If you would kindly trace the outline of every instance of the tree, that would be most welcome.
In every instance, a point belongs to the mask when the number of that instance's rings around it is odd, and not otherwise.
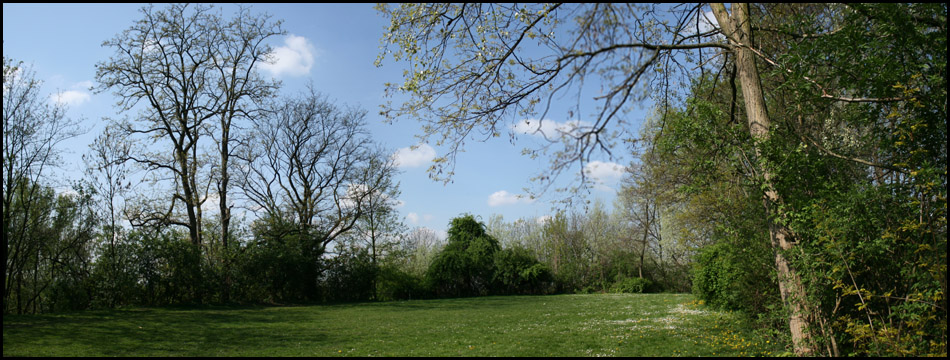
[[[164,209],[144,209],[133,217],[134,224],[156,223],[178,225],[188,229],[189,238],[194,245],[203,245],[201,205],[208,199],[207,183],[217,174],[217,187],[222,220],[222,242],[228,242],[230,210],[227,193],[229,189],[234,121],[243,117],[254,116],[261,110],[255,104],[271,95],[277,85],[263,80],[253,71],[255,66],[266,59],[271,49],[262,43],[270,37],[281,33],[279,25],[269,22],[268,18],[252,16],[246,8],[240,8],[235,19],[226,23],[208,7],[174,4],[163,10],[156,10],[151,6],[142,7],[143,18],[114,38],[102,44],[115,49],[115,54],[108,60],[97,64],[98,92],[112,90],[119,98],[118,106],[123,111],[135,110],[137,104],[145,103],[134,122],[121,122],[121,127],[128,136],[140,137],[152,144],[157,144],[160,150],[137,148],[125,159],[171,177],[174,182],[173,194]],[[217,172],[211,173],[207,168],[210,162],[200,151],[204,136],[215,126],[210,122],[215,118],[219,119],[218,154]],[[183,205],[184,217],[179,216]]]
[[[448,241],[445,246],[432,262],[426,273],[426,279],[438,295],[451,297],[487,295],[491,289],[494,276],[494,257],[496,252],[501,250],[497,240],[486,233],[484,224],[478,221],[471,215],[465,215],[452,219],[448,232]]]
[[[374,145],[365,128],[366,111],[356,108],[341,108],[315,92],[311,86],[310,92],[300,96],[283,99],[269,115],[256,120],[253,127],[254,143],[267,146],[248,147],[242,156],[246,162],[242,164],[241,185],[246,196],[270,221],[292,225],[281,229],[299,233],[308,243],[316,259],[324,253],[331,242],[355,228],[368,211],[381,211],[383,198],[395,194],[396,185],[391,181],[396,169],[385,152]]]
[[[113,125],[107,125],[103,132],[89,145],[90,151],[82,156],[86,167],[85,174],[89,184],[95,191],[106,215],[108,239],[106,250],[108,256],[103,257],[109,261],[109,277],[112,298],[110,302],[111,306],[116,306],[116,299],[119,295],[116,290],[117,278],[120,272],[117,255],[118,243],[122,234],[118,204],[119,198],[129,189],[130,181],[126,179],[130,172],[128,165],[123,161],[129,157],[131,145]]]
[[[4,311],[7,312],[7,301],[13,291],[11,279],[19,278],[28,262],[27,256],[35,252],[40,245],[36,243],[41,225],[38,221],[39,212],[45,211],[42,201],[45,186],[41,182],[48,174],[48,169],[58,164],[60,150],[56,148],[59,143],[78,134],[79,130],[75,121],[65,116],[65,107],[61,104],[51,104],[40,94],[41,82],[35,79],[35,74],[32,69],[4,56],[3,63],[3,146],[2,177],[3,267]],[[18,302],[18,312],[23,311]]]
[[[236,121],[263,116],[266,111],[263,103],[274,95],[279,85],[276,81],[267,81],[261,78],[256,70],[260,63],[267,61],[272,52],[271,48],[264,43],[268,38],[285,33],[280,29],[280,22],[271,23],[268,16],[253,16],[248,9],[242,6],[238,10],[237,16],[229,22],[217,24],[213,30],[219,34],[220,40],[212,45],[215,52],[213,60],[218,80],[217,87],[211,87],[211,97],[218,96],[216,102],[221,104],[218,128],[210,135],[215,138],[218,154],[216,187],[219,203],[219,212],[221,224],[221,241],[226,250],[229,246],[232,203],[227,199],[231,186],[230,180],[232,171],[231,159],[235,151],[232,142],[240,138],[236,134]]]
[[[434,259],[441,250],[444,245],[444,239],[440,238],[437,232],[431,229],[423,227],[416,227],[405,235],[403,242],[403,247],[409,257],[407,265],[407,271],[412,275],[423,277],[425,273]]]
[[[379,183],[371,186],[381,191],[369,195],[364,204],[365,211],[354,228],[353,235],[356,241],[363,243],[368,247],[372,265],[375,269],[379,269],[379,259],[392,250],[398,243],[400,235],[404,232],[405,225],[399,219],[399,215],[396,209],[399,194],[398,183],[394,185],[392,176],[395,174],[394,158],[376,158],[371,160],[369,166],[374,171],[379,171],[392,174],[376,178]],[[373,282],[374,293],[372,298],[377,299],[376,289],[377,289],[375,276]],[[359,192],[362,185],[354,185],[351,191]]]

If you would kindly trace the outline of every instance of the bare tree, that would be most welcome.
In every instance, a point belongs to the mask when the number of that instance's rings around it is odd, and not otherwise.
[[[259,64],[267,60],[272,50],[263,42],[273,36],[283,34],[279,22],[271,23],[268,16],[253,16],[247,8],[242,6],[234,19],[226,23],[222,22],[218,24],[219,41],[211,45],[215,53],[214,64],[218,79],[218,86],[209,88],[210,95],[220,105],[218,127],[211,132],[211,136],[215,139],[218,155],[216,187],[218,197],[221,226],[221,239],[223,247],[228,248],[230,239],[231,205],[228,194],[231,189],[231,175],[234,170],[230,158],[237,151],[232,143],[239,140],[235,133],[240,129],[235,122],[243,119],[247,119],[261,116],[264,111],[263,104],[274,95],[279,85],[276,81],[266,81],[255,70]]]
[[[242,188],[249,201],[270,219],[291,222],[296,230],[304,233],[312,242],[315,254],[323,254],[330,243],[355,227],[358,221],[372,208],[371,204],[383,194],[389,194],[394,188],[391,178],[395,169],[387,153],[374,146],[365,128],[365,110],[354,108],[339,108],[311,88],[310,92],[302,96],[284,99],[271,115],[258,120],[253,127],[254,146],[247,147],[242,168]]]
[[[128,158],[131,146],[128,140],[122,137],[122,133],[112,125],[108,125],[89,147],[89,152],[83,155],[83,159],[86,166],[85,174],[89,183],[101,199],[101,203],[107,213],[108,229],[108,248],[110,265],[112,293],[111,305],[115,307],[116,295],[115,287],[117,275],[119,271],[116,259],[116,250],[121,232],[119,207],[117,203],[130,187],[130,182],[127,178],[131,171],[128,164],[123,161]]]
[[[114,38],[102,44],[115,49],[115,54],[107,61],[97,64],[98,91],[112,90],[120,98],[118,105],[122,111],[140,110],[133,122],[122,123],[125,132],[154,146],[130,153],[127,159],[171,178],[174,184],[173,194],[162,209],[144,209],[134,214],[134,223],[140,225],[151,223],[179,225],[187,228],[191,242],[196,245],[202,244],[202,205],[208,198],[211,182],[216,182],[222,221],[222,241],[227,243],[229,236],[230,204],[228,198],[235,121],[258,113],[261,100],[272,95],[278,84],[262,80],[252,69],[266,59],[271,50],[262,42],[270,36],[280,34],[279,25],[270,22],[267,17],[253,17],[246,8],[240,8],[235,19],[226,22],[209,7],[174,4],[163,10],[155,10],[152,5],[142,8],[143,18]],[[200,151],[208,133],[216,141],[218,163],[208,158]]]

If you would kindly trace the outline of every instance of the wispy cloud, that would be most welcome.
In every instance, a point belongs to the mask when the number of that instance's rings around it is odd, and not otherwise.
[[[549,221],[553,219],[553,217],[549,215],[544,215],[537,217],[535,220],[536,223],[542,225],[546,224]]]
[[[584,175],[593,181],[595,189],[606,191],[613,191],[615,186],[623,176],[626,169],[625,167],[619,164],[611,162],[604,162],[595,160],[587,163],[584,167]]]
[[[316,49],[309,40],[304,37],[291,34],[284,40],[285,46],[274,47],[271,62],[261,64],[261,68],[271,73],[273,77],[278,77],[284,74],[291,76],[303,76],[308,75],[314,63],[316,53]]]
[[[414,212],[411,212],[406,215],[406,219],[411,223],[414,225],[417,225],[421,223],[419,222],[427,222],[433,219],[433,216],[429,214],[424,214],[420,215]]]
[[[512,194],[504,190],[502,190],[494,193],[489,196],[488,201],[488,205],[493,207],[498,206],[518,204],[520,203],[529,204],[535,201],[529,197],[525,195],[517,194]]]
[[[423,166],[431,161],[436,155],[435,150],[427,144],[419,144],[414,150],[412,147],[406,147],[398,149],[393,155],[397,167],[404,168],[411,168]]]
[[[89,93],[83,91],[77,90],[70,90],[57,93],[52,96],[52,100],[58,104],[62,105],[73,106],[77,106],[90,100],[91,97]]]

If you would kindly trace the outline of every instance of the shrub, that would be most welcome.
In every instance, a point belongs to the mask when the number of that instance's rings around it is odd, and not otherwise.
[[[433,289],[437,295],[450,297],[487,295],[490,289],[494,270],[494,253],[500,249],[498,241],[486,233],[484,224],[478,221],[471,215],[465,215],[452,220],[450,224],[448,242],[445,247],[434,259],[426,274],[426,281],[429,287]]]
[[[610,289],[610,292],[615,293],[644,293],[653,292],[655,285],[651,280],[644,278],[635,278],[630,277],[617,280],[619,281],[614,282]]]
[[[327,267],[323,274],[323,301],[359,301],[370,300],[375,292],[373,287],[377,272],[377,266],[373,264],[371,256],[366,248],[348,247],[343,247],[337,256],[326,261]]]
[[[495,252],[494,265],[494,275],[493,280],[496,294],[542,294],[547,292],[552,283],[553,278],[549,269],[530,254],[525,248],[511,248]]]
[[[376,287],[376,299],[381,301],[404,300],[421,299],[431,297],[431,293],[426,289],[425,285],[424,278],[403,270],[396,266],[389,264],[384,264],[379,269]]]
[[[749,242],[740,246],[730,241],[722,241],[701,249],[696,259],[693,272],[693,293],[710,305],[722,309],[743,311],[749,314],[758,314],[766,311],[769,305],[779,302],[774,267],[769,262],[771,253],[764,240],[759,244]]]

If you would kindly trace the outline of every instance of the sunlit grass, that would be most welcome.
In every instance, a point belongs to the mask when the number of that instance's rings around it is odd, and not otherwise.
[[[74,314],[3,317],[3,356],[743,356],[770,355],[781,350],[781,346],[756,339],[733,314],[708,310],[688,295],[663,294],[594,294],[590,295],[515,296],[288,307],[157,308],[83,312]]]

